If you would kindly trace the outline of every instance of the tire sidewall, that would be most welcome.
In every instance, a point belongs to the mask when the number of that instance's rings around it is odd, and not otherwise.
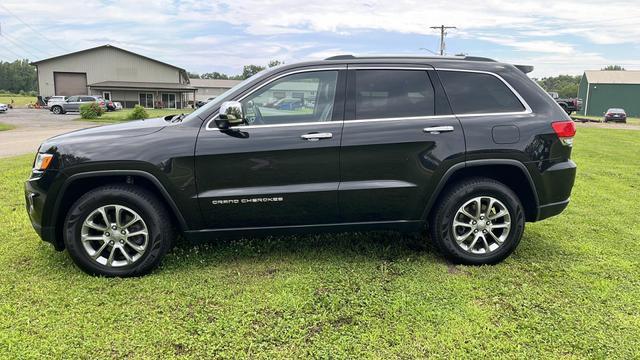
[[[109,192],[106,188],[98,191],[89,193],[80,198],[71,208],[66,218],[63,232],[65,245],[69,253],[81,269],[90,274],[108,276],[118,276],[122,277],[139,275],[152,268],[163,254],[163,242],[168,240],[163,238],[161,218],[157,214],[157,210],[148,202],[136,194],[121,191]],[[147,248],[144,254],[132,264],[115,268],[99,264],[90,258],[81,241],[81,233],[82,225],[88,215],[99,207],[112,204],[125,206],[135,211],[142,218],[146,225],[149,233]]]
[[[510,189],[503,185],[489,182],[482,182],[474,186],[464,187],[460,190],[455,192],[449,197],[449,201],[445,203],[440,212],[436,217],[437,230],[440,237],[441,245],[449,257],[454,260],[469,264],[494,264],[501,261],[512,253],[517,246],[522,236],[524,229],[524,213],[521,204],[517,197]],[[510,214],[512,226],[510,230],[509,234],[503,244],[496,250],[488,255],[473,254],[465,251],[459,246],[455,240],[452,227],[453,219],[461,206],[468,201],[479,196],[490,196],[500,201],[506,207]]]

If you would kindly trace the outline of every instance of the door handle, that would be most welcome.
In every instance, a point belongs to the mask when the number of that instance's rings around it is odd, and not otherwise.
[[[302,139],[310,141],[317,141],[323,139],[330,139],[333,137],[332,133],[310,133],[302,135],[301,136]]]
[[[438,126],[434,127],[428,127],[423,129],[424,132],[427,133],[433,134],[437,134],[445,132],[450,132],[454,131],[454,127],[452,126]]]

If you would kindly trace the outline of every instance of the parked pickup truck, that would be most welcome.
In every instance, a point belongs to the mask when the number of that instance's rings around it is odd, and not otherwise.
[[[560,98],[558,92],[548,92],[551,96],[563,109],[569,116],[572,112],[576,112],[580,110],[582,105],[582,100],[577,98]]]

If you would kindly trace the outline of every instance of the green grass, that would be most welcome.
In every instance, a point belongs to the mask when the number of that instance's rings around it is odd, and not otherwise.
[[[570,116],[580,118],[585,118],[597,121],[603,122],[603,117],[591,116],[587,116],[581,115],[573,114]],[[636,125],[640,125],[640,118],[632,117],[628,117],[627,119],[627,123],[630,124]]]
[[[28,104],[32,104],[36,102],[36,97],[11,94],[6,94],[2,93],[4,94],[0,94],[0,103],[7,104],[7,105],[11,104],[11,100],[14,99],[14,106],[22,108],[26,107]]]
[[[111,112],[107,112],[98,118],[89,120],[93,122],[104,123],[116,123],[120,122],[129,121],[128,116],[134,109],[124,109],[120,110]],[[148,112],[150,118],[163,117],[167,115],[184,113],[186,114],[191,113],[194,109],[147,109],[147,114]]]
[[[0,123],[0,131],[5,131],[15,129],[15,126],[10,124]]]
[[[221,241],[198,245],[180,244],[152,275],[135,279],[110,279],[89,277],[77,269],[67,255],[38,240],[25,214],[22,182],[29,174],[32,155],[0,161],[0,297],[0,358],[279,358],[283,357],[356,358],[600,358],[640,358],[640,180],[640,137],[637,131],[579,128],[573,156],[579,167],[570,207],[560,216],[528,226],[518,250],[501,265],[480,267],[452,266],[429,248],[392,233],[368,233]]]

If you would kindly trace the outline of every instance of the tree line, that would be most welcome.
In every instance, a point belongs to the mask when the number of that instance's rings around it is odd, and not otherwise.
[[[28,93],[37,91],[37,75],[35,67],[29,64],[29,60],[25,59],[23,60],[16,60],[12,62],[8,62],[0,61],[0,92],[19,93]]]
[[[284,62],[277,60],[271,60],[267,66],[255,65],[253,64],[249,65],[245,65],[241,74],[234,75],[230,75],[218,72],[212,72],[200,74],[193,73],[189,73],[189,78],[208,79],[241,80],[246,79],[267,68],[269,68],[284,64]]]

